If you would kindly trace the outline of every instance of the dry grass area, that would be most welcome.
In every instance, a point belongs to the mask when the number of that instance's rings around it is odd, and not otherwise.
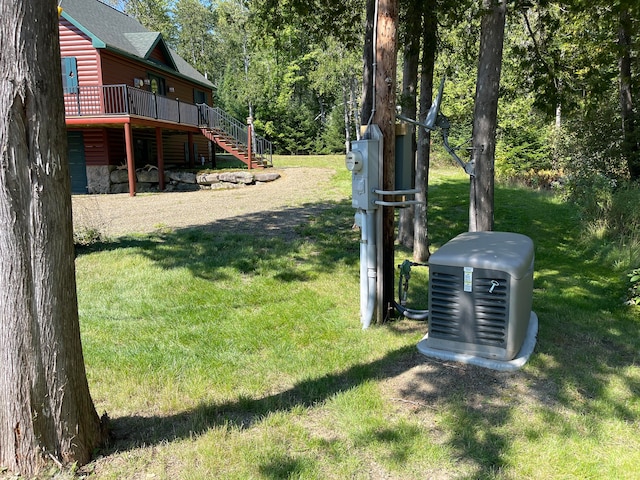
[[[74,227],[92,228],[107,237],[111,237],[134,233],[147,233],[162,229],[171,229],[202,226],[226,219],[237,218],[250,215],[259,215],[268,220],[272,213],[319,200],[330,200],[343,198],[342,194],[332,189],[330,180],[335,170],[328,168],[296,167],[268,170],[280,174],[281,178],[272,182],[225,190],[204,190],[189,192],[145,193],[131,197],[127,194],[93,195],[75,195],[73,199]]]

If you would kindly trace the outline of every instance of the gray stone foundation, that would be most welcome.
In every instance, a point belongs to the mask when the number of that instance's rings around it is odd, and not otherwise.
[[[165,171],[165,191],[189,191],[201,189],[221,189],[240,188],[245,186],[274,181],[280,178],[280,174],[273,172],[267,172],[253,173],[245,171],[197,174],[183,171]],[[128,173],[126,169],[118,169],[114,166],[87,166],[88,191],[90,194],[123,193],[129,193]],[[149,192],[157,192],[159,183],[158,169],[141,169],[136,172],[136,192],[140,193]]]
[[[110,174],[116,168],[113,166],[86,166],[87,178],[87,188],[89,194],[103,194],[110,193],[110,187],[111,183],[110,178]]]

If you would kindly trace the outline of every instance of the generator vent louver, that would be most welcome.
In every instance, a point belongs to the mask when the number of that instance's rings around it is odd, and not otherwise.
[[[453,340],[461,339],[460,324],[457,320],[460,318],[460,307],[459,295],[462,285],[462,277],[451,274],[447,274],[440,272],[434,272],[430,284],[430,304],[429,317],[430,321],[429,328],[432,335]]]
[[[430,334],[434,337],[457,341],[469,342],[504,347],[506,343],[506,335],[508,315],[508,279],[498,272],[490,277],[473,278],[473,291],[478,293],[465,300],[463,288],[463,277],[462,268],[459,275],[434,271],[431,280]]]
[[[429,301],[429,328],[427,342],[429,347],[485,356],[489,358],[510,359],[517,354],[525,335],[530,317],[533,280],[533,244],[529,238],[518,234],[495,232],[474,232],[460,235],[434,253],[430,260]]]
[[[506,338],[507,324],[509,316],[508,301],[508,291],[509,283],[507,278],[502,275],[496,273],[492,278],[478,278],[474,283],[474,289],[479,292],[475,297],[476,338],[478,343],[494,345],[502,347],[506,346]]]

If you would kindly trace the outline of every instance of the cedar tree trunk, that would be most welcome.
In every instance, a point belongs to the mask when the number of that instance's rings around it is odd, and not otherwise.
[[[0,466],[28,477],[34,475],[51,459],[64,463],[86,463],[102,438],[101,424],[89,393],[80,340],[75,278],[70,189],[62,93],[56,0],[0,1],[0,152]]]

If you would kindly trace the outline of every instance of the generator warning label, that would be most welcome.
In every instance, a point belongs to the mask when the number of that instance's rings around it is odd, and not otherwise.
[[[467,292],[472,292],[473,288],[472,286],[473,280],[473,267],[464,267],[464,291]]]

